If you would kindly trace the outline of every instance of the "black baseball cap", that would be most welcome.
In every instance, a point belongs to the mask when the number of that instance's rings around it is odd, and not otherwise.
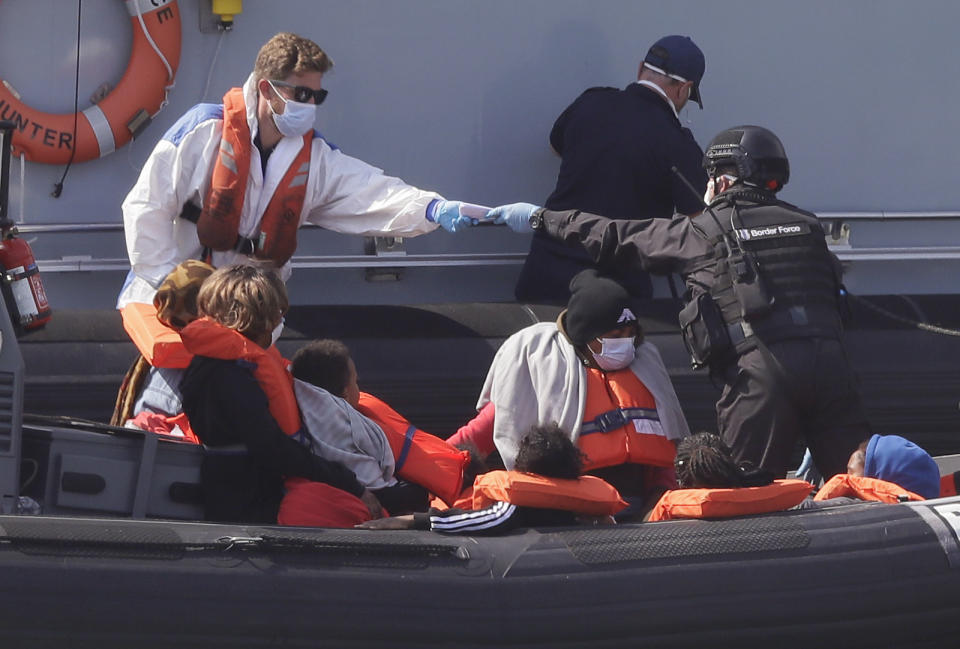
[[[681,81],[693,81],[690,98],[703,108],[699,85],[705,71],[705,58],[703,53],[690,37],[679,35],[669,35],[658,40],[649,50],[644,60],[646,67],[653,71]]]

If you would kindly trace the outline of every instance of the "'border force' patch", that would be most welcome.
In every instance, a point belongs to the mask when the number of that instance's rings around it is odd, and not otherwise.
[[[738,229],[737,233],[740,239],[744,241],[751,240],[758,240],[784,237],[805,235],[810,233],[810,225],[807,223],[800,222],[762,226],[758,226]]]

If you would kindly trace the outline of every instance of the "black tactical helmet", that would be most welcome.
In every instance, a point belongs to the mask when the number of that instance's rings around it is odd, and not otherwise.
[[[778,137],[766,128],[750,125],[743,125],[724,130],[713,138],[704,155],[703,166],[712,178],[718,167],[736,166],[739,178],[773,192],[779,191],[789,180],[789,163],[782,144]]]

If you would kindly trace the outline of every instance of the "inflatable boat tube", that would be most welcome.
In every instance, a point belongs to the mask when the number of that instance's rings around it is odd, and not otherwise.
[[[320,646],[353,647],[764,647],[872,647],[952,647],[960,630],[960,497],[900,505],[871,503],[721,521],[679,521],[612,527],[526,531],[499,538],[445,537],[434,533],[229,526],[178,522],[0,516],[0,634],[6,646],[112,647],[149,646],[205,647]]]

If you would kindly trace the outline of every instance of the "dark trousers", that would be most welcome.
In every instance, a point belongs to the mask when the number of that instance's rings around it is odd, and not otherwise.
[[[865,416],[855,377],[842,342],[836,339],[810,338],[781,341],[767,345],[769,355],[758,348],[745,353],[722,374],[725,383],[721,397],[716,406],[720,433],[738,461],[750,461],[782,478],[791,467],[791,456],[799,438],[803,438],[811,451],[815,463],[825,479],[845,471],[850,454],[873,433]]]
[[[570,296],[569,283],[576,274],[587,268],[596,268],[603,274],[611,277],[617,281],[635,298],[650,298],[653,292],[650,276],[637,267],[619,268],[598,266],[582,249],[564,244],[539,233],[535,233],[515,288],[516,299],[521,302],[566,306]]]

